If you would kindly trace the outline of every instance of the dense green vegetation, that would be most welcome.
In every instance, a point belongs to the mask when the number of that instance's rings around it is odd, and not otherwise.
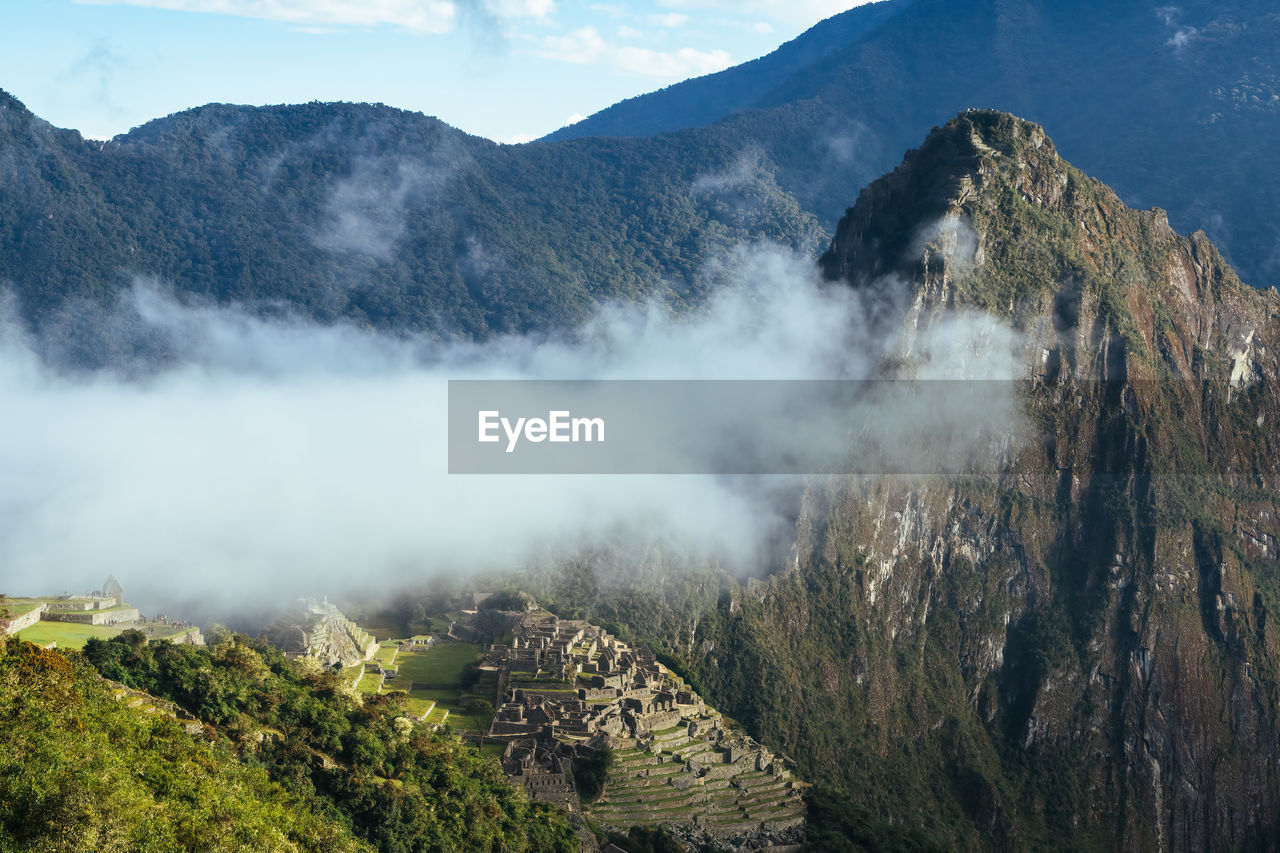
[[[947,848],[936,843],[918,829],[896,825],[871,818],[857,803],[823,785],[812,790],[808,798],[809,818],[805,841],[805,849],[817,853],[824,851],[831,853],[925,853],[930,850],[939,853]]]
[[[585,757],[577,759],[574,763],[574,783],[578,793],[584,802],[594,802],[604,790],[609,771],[615,761],[612,749],[606,747],[595,751]]]
[[[598,301],[655,295],[679,307],[709,285],[700,272],[705,261],[740,241],[766,237],[796,246],[822,238],[823,231],[773,180],[769,168],[697,193],[693,185],[706,174],[733,169],[741,149],[737,140],[713,138],[616,143],[607,140],[509,147],[468,136],[425,116],[367,104],[319,104],[258,108],[211,105],[152,122],[103,146],[50,127],[0,91],[0,281],[11,283],[24,318],[41,327],[47,347],[78,363],[92,365],[166,357],[175,341],[139,322],[126,305],[112,321],[100,315],[135,276],[159,278],[188,296],[302,314],[321,322],[345,320],[380,328],[477,337],[569,324],[583,318]]]
[[[372,850],[333,809],[315,809],[314,800],[295,785],[282,784],[264,763],[244,759],[229,741],[190,735],[170,714],[144,712],[119,699],[84,659],[74,653],[69,657],[16,639],[0,637],[0,786],[0,849],[7,851],[167,851],[316,850],[353,851]]]
[[[136,631],[107,641],[89,640],[83,652],[85,659],[107,678],[172,701],[217,728],[222,749],[237,750],[245,763],[262,771],[297,800],[383,851],[452,850],[532,851],[577,849],[564,812],[529,802],[524,794],[508,784],[499,766],[449,734],[414,725],[404,715],[405,694],[357,696],[333,674],[287,660],[272,647],[239,635],[211,648],[146,642]]]

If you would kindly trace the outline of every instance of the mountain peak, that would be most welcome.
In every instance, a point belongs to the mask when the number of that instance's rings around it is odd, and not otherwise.
[[[960,113],[941,127],[934,127],[917,153],[927,153],[942,146],[949,146],[956,150],[963,150],[967,147],[977,154],[992,154],[1015,155],[1029,146],[1044,156],[1057,157],[1057,150],[1040,125],[1002,111],[982,109],[971,109]]]
[[[0,89],[0,128],[26,126],[36,119],[33,113],[18,99],[3,89]]]
[[[855,284],[894,273],[907,273],[918,261],[919,231],[946,216],[962,216],[970,219],[980,196],[991,196],[1002,188],[1011,189],[1041,205],[1058,203],[1073,178],[1090,181],[1061,160],[1054,145],[1039,125],[1002,112],[970,109],[931,131],[919,148],[908,151],[899,167],[864,188],[857,201],[840,222],[832,245],[821,261],[828,277],[848,279]]]
[[[863,288],[888,282],[913,294],[906,322],[915,327],[935,311],[969,308],[1000,315],[1045,353],[1059,353],[1082,376],[1155,375],[1229,375],[1231,366],[1195,355],[1202,350],[1222,353],[1240,350],[1240,328],[1258,337],[1272,334],[1270,296],[1244,286],[1204,234],[1179,237],[1160,208],[1141,211],[1128,208],[1110,188],[1067,164],[1039,125],[996,111],[968,111],[937,128],[891,172],[869,185],[839,224],[835,238],[821,261],[826,276]],[[1099,352],[1113,353],[1109,364]]]

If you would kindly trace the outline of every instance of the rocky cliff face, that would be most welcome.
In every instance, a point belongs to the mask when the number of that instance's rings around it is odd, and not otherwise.
[[[995,314],[1019,333],[1027,383],[1018,391],[1033,437],[991,477],[846,479],[809,485],[791,561],[765,581],[690,584],[654,615],[629,613],[625,604],[596,605],[657,635],[698,672],[722,707],[798,759],[808,777],[832,783],[871,819],[920,827],[945,846],[1188,850],[1275,844],[1280,807],[1280,646],[1270,614],[1280,603],[1278,459],[1280,297],[1242,285],[1204,235],[1177,236],[1161,211],[1128,210],[1110,190],[1064,163],[1040,127],[1000,113],[969,112],[936,130],[897,170],[866,188],[846,216],[821,264],[830,278],[898,294],[883,322],[906,340],[962,309]]]
[[[1275,605],[1277,357],[1280,299],[1242,286],[1203,235],[1176,236],[1161,211],[1129,211],[1109,190],[1066,165],[1039,127],[995,113],[969,113],[937,131],[893,173],[867,190],[843,222],[822,265],[857,288],[889,273],[908,283],[913,296],[904,321],[917,328],[958,307],[975,306],[1002,316],[1025,336],[1032,385],[1027,396],[1038,440],[992,483],[898,488],[882,484],[821,496],[800,540],[800,567],[844,568],[850,555],[865,594],[852,607],[868,630],[888,635],[893,650],[938,649],[952,676],[960,678],[967,705],[1007,755],[1023,761],[1069,755],[1076,761],[1077,791],[1043,806],[1045,816],[1062,811],[1071,827],[1105,826],[1116,847],[1191,850],[1270,837],[1277,816],[1276,637],[1267,617]],[[896,685],[893,660],[868,656],[866,675],[869,721],[886,727],[910,696]],[[936,238],[919,251],[902,240],[935,215],[973,225],[972,255],[957,254]],[[983,807],[996,828],[1017,831],[1016,808],[995,798]]]

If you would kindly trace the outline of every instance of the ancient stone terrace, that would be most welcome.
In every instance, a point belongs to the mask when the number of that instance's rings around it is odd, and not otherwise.
[[[313,657],[328,665],[341,664],[346,667],[356,666],[373,659],[378,649],[378,641],[347,617],[326,598],[320,601],[302,599],[293,611],[280,617],[262,631],[265,638],[288,655]]]
[[[599,822],[623,830],[634,825],[683,827],[687,834],[731,842],[740,850],[795,842],[802,831],[805,811],[802,795],[805,784],[793,779],[788,760],[725,724],[724,720],[647,648],[633,648],[596,626],[545,614],[529,614],[513,625],[510,644],[492,644],[482,667],[499,673],[500,695],[505,697],[491,724],[487,739],[508,742],[504,765],[514,782],[524,785],[535,798],[571,797],[572,778],[563,774],[574,754],[609,744],[617,759],[601,800],[585,809]]]
[[[589,808],[590,815],[604,825],[619,828],[641,826],[683,827],[689,835],[731,842],[734,849],[752,849],[796,842],[804,824],[805,808],[802,796],[805,785],[793,779],[786,759],[743,735],[734,735],[720,726],[700,726],[692,722],[636,740],[618,739],[613,742],[615,759],[603,798]]]

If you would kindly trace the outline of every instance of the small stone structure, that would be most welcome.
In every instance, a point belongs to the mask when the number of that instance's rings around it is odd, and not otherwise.
[[[572,769],[572,758],[552,740],[536,738],[522,738],[512,740],[508,743],[502,759],[503,768],[513,782],[525,788],[532,800],[560,804],[572,812],[579,810],[579,800],[574,787]]]
[[[150,638],[162,639],[179,644],[204,645],[204,639],[198,627],[159,616],[149,620],[143,617],[137,608],[126,603],[122,586],[112,574],[101,589],[90,591],[78,596],[64,595],[10,600],[10,606],[20,605],[29,608],[16,618],[0,621],[0,635],[18,633],[41,621],[66,623],[140,630]]]

